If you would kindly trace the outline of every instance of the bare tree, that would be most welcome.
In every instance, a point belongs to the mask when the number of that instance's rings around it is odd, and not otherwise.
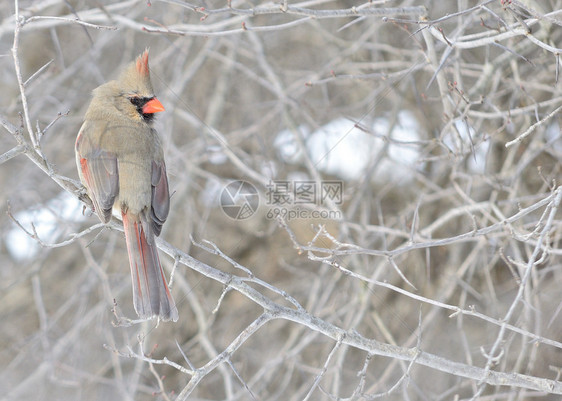
[[[562,287],[560,199],[562,89],[560,82],[562,0],[398,1],[201,2],[131,0],[118,2],[17,1],[0,11],[0,125],[0,175],[2,216],[0,220],[1,399],[236,400],[492,400],[559,399],[562,389]],[[89,201],[76,177],[73,144],[93,89],[111,78],[146,47],[151,47],[151,78],[166,111],[156,121],[165,145],[173,207],[158,243],[180,314],[178,323],[134,320],[125,243],[118,219],[105,226],[76,204]]]

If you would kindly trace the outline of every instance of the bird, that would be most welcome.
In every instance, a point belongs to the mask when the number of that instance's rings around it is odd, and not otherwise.
[[[158,133],[153,127],[155,114],[165,110],[162,104],[155,96],[151,81],[148,61],[149,53],[147,48],[118,75],[117,79],[105,83],[93,90],[92,99],[84,117],[84,121],[78,133],[75,144],[76,162],[80,179],[93,205],[93,210],[104,224],[109,222],[113,211],[122,218],[131,272],[134,308],[140,319],[147,320],[156,317],[163,321],[178,321],[178,310],[170,291],[159,259],[155,239],[160,233],[169,213],[170,205],[170,196],[162,143]]]

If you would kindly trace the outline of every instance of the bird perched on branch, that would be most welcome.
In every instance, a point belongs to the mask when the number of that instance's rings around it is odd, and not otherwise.
[[[178,320],[178,311],[171,295],[159,260],[155,239],[160,233],[169,211],[170,199],[164,157],[160,138],[152,125],[155,113],[164,111],[164,107],[154,94],[150,78],[147,49],[119,75],[117,79],[106,83],[95,89],[82,126],[78,134],[75,145],[77,166],[80,178],[93,204],[94,210],[102,222],[109,222],[114,208],[122,217],[132,277],[134,308],[141,319],[148,319],[156,316],[162,320]]]

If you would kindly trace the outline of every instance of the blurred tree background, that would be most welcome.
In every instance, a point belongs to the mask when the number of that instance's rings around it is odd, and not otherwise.
[[[447,1],[375,0],[364,2],[326,0],[294,1],[195,0],[101,1],[25,0],[5,3],[0,10],[0,210],[0,400],[341,400],[558,399],[562,391],[562,289],[560,200],[562,87],[560,81],[562,30],[562,1],[468,0]],[[156,126],[164,142],[171,193],[171,211],[161,236],[161,259],[181,316],[177,323],[134,322],[129,269],[124,239],[118,220],[106,227],[80,205],[73,145],[93,89],[110,79],[149,46],[152,83],[166,111],[158,114]],[[227,202],[250,208],[238,219],[228,215]],[[244,180],[258,195],[225,191]]]

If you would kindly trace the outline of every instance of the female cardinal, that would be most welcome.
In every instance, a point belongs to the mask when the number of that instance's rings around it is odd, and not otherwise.
[[[155,96],[150,79],[147,49],[137,59],[126,68],[116,80],[105,83],[93,91],[93,98],[85,115],[85,120],[78,134],[75,145],[77,166],[80,178],[93,202],[94,210],[102,221],[107,223],[111,219],[112,208],[116,208],[122,217],[132,277],[134,307],[140,318],[147,319],[157,315],[160,319],[178,321],[178,312],[170,292],[158,257],[155,239],[160,233],[169,211],[169,192],[161,140],[152,125],[154,114],[165,109]]]

